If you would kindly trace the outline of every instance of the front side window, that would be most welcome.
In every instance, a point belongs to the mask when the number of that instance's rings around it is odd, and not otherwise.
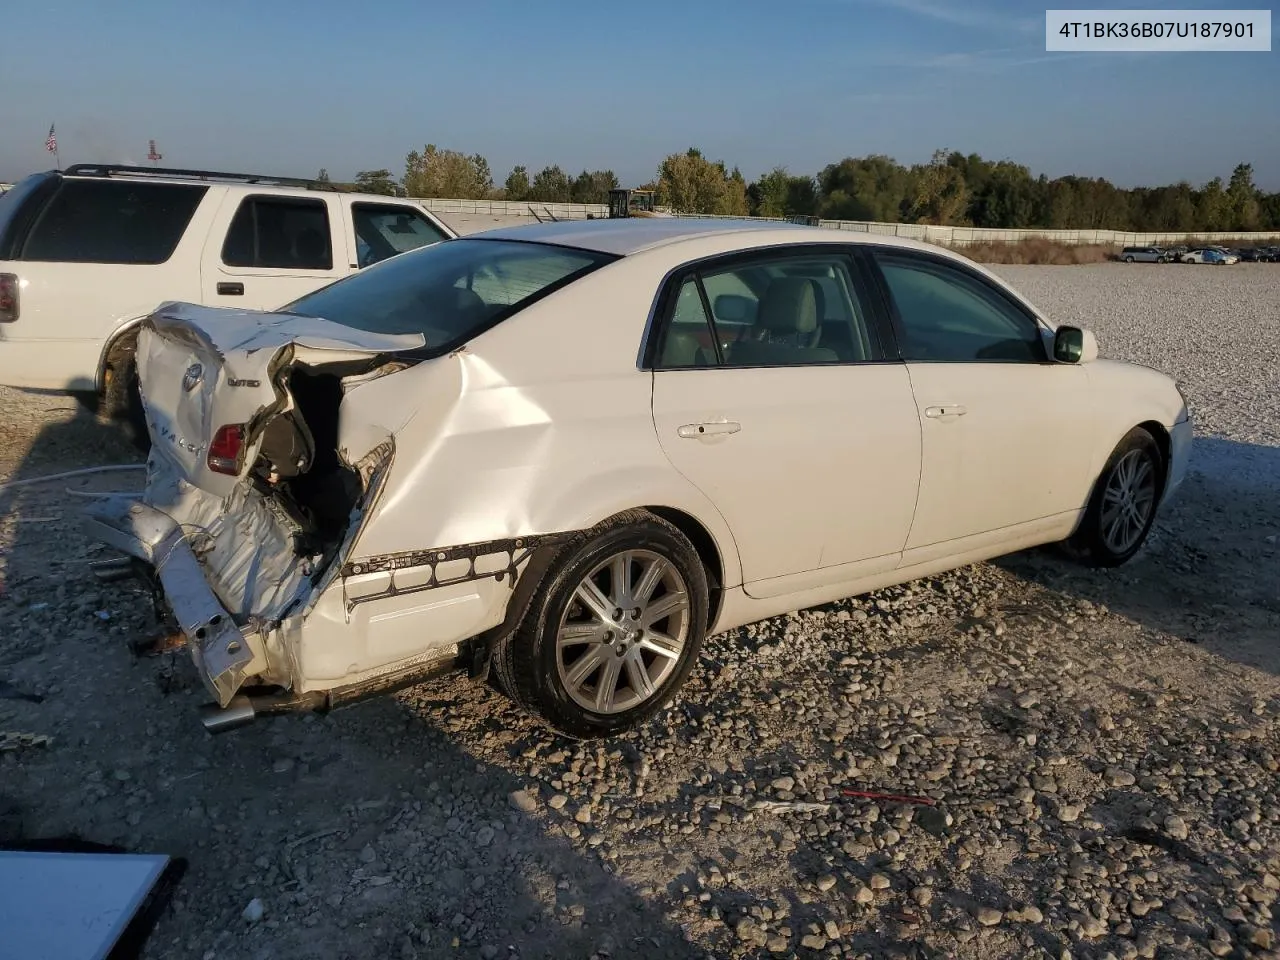
[[[655,360],[659,368],[720,365],[741,367],[780,366],[865,362],[876,358],[867,319],[854,286],[848,258],[840,253],[805,253],[749,261],[721,267],[710,266],[684,279],[664,331]]]
[[[68,178],[63,183],[33,225],[22,250],[21,259],[30,261],[129,264],[160,264],[170,259],[208,187],[201,185],[130,182],[126,180]]]
[[[616,259],[613,255],[528,242],[460,239],[431,245],[381,263],[303,297],[279,311],[326,319],[355,329],[388,334],[421,333],[425,338],[427,355],[444,354],[553,291]]]
[[[361,269],[395,255],[447,239],[447,235],[421,213],[406,205],[387,205],[360,202],[352,204],[351,210],[358,255],[357,262]]]
[[[898,337],[902,359],[913,362],[1045,362],[1046,354],[1038,325],[1034,320],[981,281],[935,258],[876,252],[876,258],[896,308],[899,324]]]
[[[324,201],[281,197],[250,197],[242,201],[233,219],[223,246],[222,259],[227,266],[295,270],[331,270],[334,265],[328,209]]]

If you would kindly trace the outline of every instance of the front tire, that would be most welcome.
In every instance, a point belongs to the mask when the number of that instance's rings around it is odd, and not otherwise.
[[[150,438],[140,391],[135,358],[136,342],[133,338],[123,338],[110,350],[103,376],[104,387],[98,409],[98,416],[101,421],[119,427],[129,442],[143,454],[150,450]]]
[[[1130,431],[1120,442],[1110,456],[1096,484],[1084,517],[1077,530],[1066,543],[1069,553],[1085,564],[1097,567],[1116,567],[1128,561],[1142,548],[1153,525],[1164,483],[1166,466],[1158,443],[1147,430],[1139,427]]]
[[[553,560],[519,627],[494,649],[493,665],[499,684],[516,702],[562,733],[581,739],[607,737],[633,727],[662,708],[683,684],[696,661],[708,627],[709,605],[706,572],[694,547],[676,527],[646,511],[632,511],[614,518],[567,544]]]

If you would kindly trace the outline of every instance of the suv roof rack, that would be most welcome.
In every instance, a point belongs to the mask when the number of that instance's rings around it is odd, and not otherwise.
[[[134,176],[164,178],[210,180],[298,187],[316,190],[329,190],[339,192],[336,186],[327,182],[301,178],[281,177],[253,174],[112,164],[81,163],[72,165],[62,171],[64,175],[91,177]]]

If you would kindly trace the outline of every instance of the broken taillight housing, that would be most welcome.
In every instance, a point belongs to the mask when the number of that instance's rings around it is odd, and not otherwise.
[[[220,427],[216,432],[210,444],[207,456],[207,464],[210,470],[217,473],[234,476],[238,474],[240,458],[243,446],[243,425],[233,424]]]
[[[0,273],[0,322],[15,322],[19,316],[19,279],[16,275],[8,273]]]

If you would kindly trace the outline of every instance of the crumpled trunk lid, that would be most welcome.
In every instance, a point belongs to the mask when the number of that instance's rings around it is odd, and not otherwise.
[[[209,469],[209,447],[222,427],[240,425],[244,446],[240,476],[252,465],[265,428],[273,418],[292,413],[297,407],[288,385],[288,374],[294,363],[312,367],[349,364],[420,347],[425,343],[422,335],[379,335],[311,317],[207,307],[184,303],[166,303],[144,322],[139,338],[136,361],[146,417],[152,440],[153,472],[160,468],[203,490],[226,497],[234,487],[238,478]],[[294,466],[300,473],[310,465]]]

